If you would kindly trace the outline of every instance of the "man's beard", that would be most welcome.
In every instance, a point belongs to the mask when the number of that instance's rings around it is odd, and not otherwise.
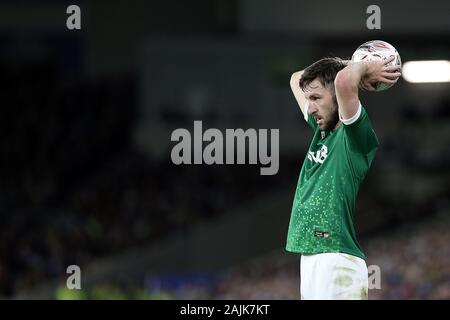
[[[336,126],[339,121],[338,109],[336,105],[336,107],[331,115],[330,119],[326,122],[323,130],[321,131],[332,131]]]

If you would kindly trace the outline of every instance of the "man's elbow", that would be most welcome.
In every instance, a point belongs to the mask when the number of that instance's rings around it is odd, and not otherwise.
[[[354,91],[355,89],[357,90],[358,85],[352,76],[348,70],[344,69],[340,71],[339,71],[336,76],[334,82],[335,89],[338,91],[345,91],[349,90]]]
[[[291,86],[295,84],[297,82],[298,84],[298,77],[297,79],[295,72],[293,75],[292,73],[290,80],[290,84]]]
[[[349,76],[347,72],[344,71],[346,70],[342,70],[338,72],[335,78],[334,83],[336,89],[341,89],[348,85],[349,81]]]
[[[299,86],[299,84],[301,77],[303,73],[303,70],[301,71],[296,72],[291,75],[290,84],[293,85]]]

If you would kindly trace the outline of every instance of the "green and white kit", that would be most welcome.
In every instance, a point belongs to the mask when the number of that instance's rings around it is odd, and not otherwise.
[[[323,253],[347,253],[365,260],[365,256],[356,238],[354,226],[354,212],[356,197],[361,183],[367,174],[375,155],[379,143],[366,110],[360,105],[357,113],[350,119],[346,120],[340,119],[341,123],[335,131],[324,132],[320,130],[313,116],[308,114],[305,109],[305,119],[315,133],[302,166],[293,202],[287,238],[286,250],[305,255]]]

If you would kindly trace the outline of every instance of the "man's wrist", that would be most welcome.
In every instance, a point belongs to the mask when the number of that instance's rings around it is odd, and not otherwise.
[[[354,68],[361,78],[364,78],[366,75],[368,71],[368,65],[369,61],[361,61],[357,62],[352,62],[351,66]]]

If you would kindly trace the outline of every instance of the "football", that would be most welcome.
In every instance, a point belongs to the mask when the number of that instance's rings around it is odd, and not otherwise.
[[[388,43],[384,41],[380,40],[373,40],[364,43],[357,48],[353,54],[351,60],[354,62],[365,61],[369,61],[384,60],[392,56],[396,56],[394,60],[387,64],[387,66],[392,66],[396,65],[401,66],[401,59],[399,54],[395,47]],[[390,88],[394,84],[380,83],[376,83],[371,85],[373,85],[376,91],[382,91]]]

